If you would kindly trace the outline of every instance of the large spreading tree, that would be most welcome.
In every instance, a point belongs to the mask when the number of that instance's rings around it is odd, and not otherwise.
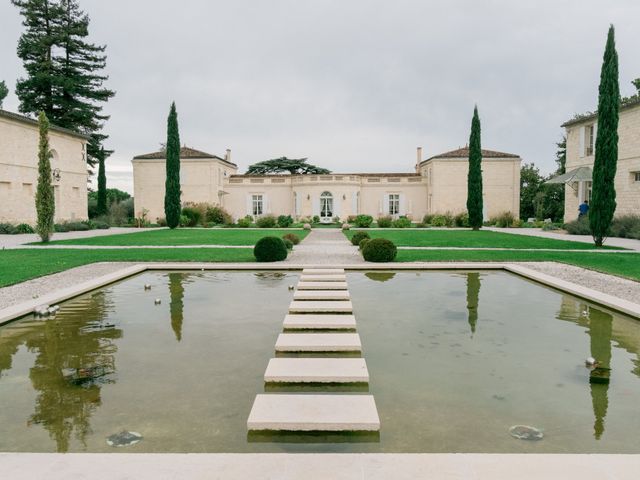
[[[105,46],[96,45],[87,41],[89,33],[89,18],[80,8],[77,0],[10,0],[19,8],[25,29],[19,40],[17,51],[27,75],[16,82],[16,93],[20,101],[19,110],[26,114],[36,114],[41,111],[45,112],[50,122],[58,126],[68,128],[91,136],[87,148],[87,162],[93,167],[98,161],[102,144],[107,137],[101,131],[104,123],[109,117],[102,112],[102,105],[114,95],[113,91],[103,86],[108,77],[102,73],[106,65]],[[107,156],[112,152],[106,151]]]
[[[593,238],[596,246],[601,247],[610,230],[610,227],[616,207],[616,193],[614,183],[617,165],[618,149],[618,123],[620,100],[618,73],[618,58],[615,46],[615,31],[612,25],[609,30],[603,60],[599,89],[598,114],[598,126],[595,147],[595,157],[593,171],[592,195],[589,213],[589,222]]]
[[[261,175],[286,173],[293,174],[331,174],[330,170],[312,165],[307,163],[307,158],[295,159],[290,159],[286,157],[280,157],[280,158],[264,161],[253,164],[248,167],[246,174]]]
[[[167,226],[173,229],[179,225],[181,210],[180,171],[180,145],[178,121],[175,103],[174,101],[171,106],[167,124],[166,163],[165,197],[164,204],[165,215]]]
[[[8,95],[9,91],[4,80],[0,82],[0,110],[3,106],[3,102],[7,95]]]
[[[48,242],[54,230],[54,223],[55,205],[54,188],[51,183],[52,179],[52,174],[50,161],[51,155],[48,136],[49,126],[49,122],[45,113],[41,111],[38,118],[39,130],[38,169],[38,180],[36,194],[36,206],[37,218],[36,231],[41,238],[42,242]]]
[[[469,224],[474,230],[478,230],[482,227],[483,221],[483,196],[482,173],[481,126],[477,106],[474,109],[469,144],[469,162],[467,189],[467,209],[469,217]]]

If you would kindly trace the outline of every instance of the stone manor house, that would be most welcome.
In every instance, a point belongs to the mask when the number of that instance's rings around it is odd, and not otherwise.
[[[290,215],[297,219],[318,216],[324,222],[331,222],[337,217],[344,220],[353,215],[366,214],[376,217],[389,215],[393,217],[405,216],[420,222],[426,213],[458,213],[466,211],[468,159],[468,148],[462,148],[423,159],[421,147],[417,149],[417,160],[414,173],[335,173],[324,175],[240,175],[236,164],[231,161],[230,150],[222,157],[183,146],[180,153],[181,159],[180,178],[183,204],[204,202],[223,206],[236,220],[249,215],[255,218],[264,215]],[[521,157],[517,155],[483,149],[484,217],[488,218],[506,211],[518,217],[519,211]],[[133,157],[135,215],[140,216],[144,211],[151,222],[164,217],[165,153],[161,151]]]
[[[35,196],[38,180],[38,151],[39,135],[38,122],[28,117],[0,109],[0,223],[27,223],[35,226],[36,220]],[[87,185],[88,176],[86,156],[86,145],[89,137],[70,130],[50,125],[49,136],[51,155],[52,184],[54,188],[55,210],[55,222],[87,219],[88,212]]]
[[[578,217],[578,207],[583,201],[591,199],[592,169],[595,158],[595,141],[597,133],[597,114],[589,114],[565,122],[567,140],[566,147],[566,173],[551,180],[552,183],[565,183],[565,223],[574,220]],[[640,215],[640,98],[620,106],[618,132],[619,137],[617,170],[614,182],[615,183],[617,207],[614,215],[618,216],[631,214]]]

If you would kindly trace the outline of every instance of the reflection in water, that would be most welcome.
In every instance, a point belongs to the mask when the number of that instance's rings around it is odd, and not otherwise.
[[[604,312],[594,309],[589,309],[589,331],[591,356],[597,360],[602,367],[610,368],[611,356],[612,316]],[[608,392],[609,384],[600,384],[590,383],[590,387],[593,409],[595,417],[594,430],[594,435],[596,439],[600,439],[604,431],[606,417],[608,405]]]
[[[103,291],[73,305],[73,310],[65,309],[64,321],[53,319],[43,322],[36,332],[31,331],[26,343],[29,350],[36,353],[36,358],[29,374],[34,389],[38,392],[34,412],[28,421],[28,425],[38,424],[43,426],[55,442],[58,453],[68,451],[71,433],[75,432],[76,438],[86,446],[85,437],[91,433],[90,416],[101,403],[101,384],[115,382],[115,353],[117,348],[112,340],[122,337],[122,331],[113,325],[103,323],[108,307],[106,296]]]
[[[380,282],[385,282],[390,280],[394,278],[396,274],[397,273],[391,272],[368,272],[364,274],[366,275],[365,276],[372,280]]]
[[[611,343],[613,332],[613,316],[596,308],[590,308],[585,304],[574,300],[566,296],[562,300],[561,308],[557,318],[575,323],[587,329],[587,333],[590,338],[590,356],[596,359],[602,367],[610,368],[611,356],[612,356]],[[601,439],[605,429],[605,419],[608,408],[608,395],[609,383],[589,383],[593,411],[595,419],[594,424],[594,438]],[[585,373],[586,382],[589,378]]]
[[[168,273],[169,281],[170,303],[171,326],[178,342],[180,342],[182,337],[182,332],[184,304],[183,300],[184,298],[183,273]]]
[[[479,272],[471,272],[467,274],[467,299],[468,321],[471,329],[471,333],[475,334],[478,315],[479,294],[481,283]]]

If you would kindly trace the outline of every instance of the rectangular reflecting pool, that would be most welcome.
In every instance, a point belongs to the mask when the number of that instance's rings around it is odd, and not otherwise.
[[[147,272],[65,302],[54,319],[25,318],[0,328],[0,451],[69,452],[353,452],[640,453],[640,322],[505,272],[462,272],[424,271],[347,273],[347,278],[370,377],[369,387],[265,387],[262,379],[293,294],[287,287],[297,284],[298,272],[218,272]],[[346,435],[247,435],[246,421],[256,394],[273,392],[373,394],[381,421],[381,435],[371,438]],[[610,384],[591,383],[584,359],[591,356],[610,369]],[[118,449],[106,442],[121,431],[137,432],[143,437],[138,443]],[[509,430],[516,425],[532,426],[544,435],[538,442],[514,438]]]

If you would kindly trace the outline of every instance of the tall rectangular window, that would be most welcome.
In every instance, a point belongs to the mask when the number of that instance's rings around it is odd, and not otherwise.
[[[594,154],[595,134],[595,128],[593,124],[587,126],[585,134],[586,136],[586,150],[585,152],[586,156],[590,156]]]
[[[398,194],[390,194],[389,197],[389,214],[392,215],[399,215],[400,211],[400,195]]]
[[[640,172],[634,172],[634,181],[636,182],[640,182]]]
[[[252,195],[252,213],[254,216],[258,216],[263,214],[263,196],[261,195]]]

